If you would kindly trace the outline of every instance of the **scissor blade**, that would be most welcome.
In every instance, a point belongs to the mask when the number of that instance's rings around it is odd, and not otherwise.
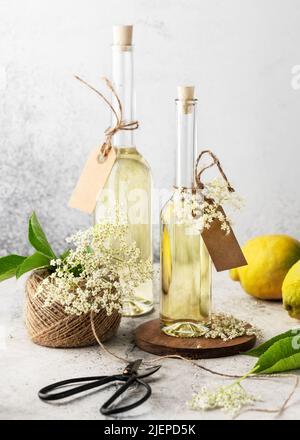
[[[123,372],[124,375],[129,376],[134,375],[132,374],[137,374],[139,368],[142,363],[142,359],[138,359],[134,361],[130,363],[129,363]]]
[[[161,365],[157,365],[157,366],[147,369],[141,372],[138,376],[138,378],[144,378],[149,376],[157,372],[161,367]]]

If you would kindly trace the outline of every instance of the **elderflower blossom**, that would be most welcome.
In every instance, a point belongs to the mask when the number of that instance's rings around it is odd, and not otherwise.
[[[175,223],[178,224],[183,224],[187,227],[187,232],[194,233],[199,233],[204,227],[204,219],[201,207],[203,203],[203,194],[198,190],[193,190],[184,188],[180,188],[175,191],[173,198],[174,207]]]
[[[232,417],[237,416],[241,409],[245,406],[253,405],[255,402],[261,399],[249,393],[243,388],[239,382],[235,382],[228,386],[222,386],[216,390],[209,390],[205,387],[202,388],[199,393],[193,395],[192,399],[188,404],[189,407],[194,410],[204,410],[221,409],[226,412],[228,412]]]
[[[182,224],[189,225],[190,231],[202,231],[206,228],[209,229],[215,220],[219,220],[221,229],[225,234],[229,234],[232,222],[229,216],[220,208],[224,206],[230,207],[235,210],[239,210],[243,205],[243,201],[239,195],[234,192],[229,191],[227,183],[223,179],[217,178],[210,182],[206,183],[203,190],[195,189],[178,188],[175,192],[173,199],[174,203],[175,220],[177,224]]]
[[[208,339],[213,339],[220,338],[224,341],[232,340],[238,337],[255,335],[260,338],[262,332],[257,328],[244,321],[234,317],[234,316],[221,313],[217,313],[212,315],[210,322],[207,325],[207,330],[204,337]]]
[[[211,181],[206,183],[205,182],[204,195],[209,199],[213,199],[216,205],[224,205],[228,204],[234,208],[238,210],[242,208],[244,204],[243,199],[235,191],[229,192],[228,185],[224,179],[220,178],[216,178]]]
[[[140,255],[140,250],[135,243],[128,241],[128,224],[116,223],[100,223],[84,231],[80,231],[66,240],[75,247],[66,254],[65,259],[58,259],[50,263],[55,269],[39,286],[37,290],[37,295],[41,294],[45,298],[44,305],[49,308],[55,302],[61,304],[67,314],[78,315],[93,312],[97,313],[104,308],[109,316],[114,310],[121,311],[123,298],[133,297],[135,288],[144,282],[152,278],[152,265],[150,260],[143,260]]]

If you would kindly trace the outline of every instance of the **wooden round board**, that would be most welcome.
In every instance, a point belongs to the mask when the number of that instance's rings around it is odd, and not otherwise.
[[[256,339],[255,335],[239,337],[228,341],[224,341],[220,339],[207,339],[203,337],[197,338],[180,338],[169,336],[163,333],[160,328],[160,319],[155,319],[142,324],[135,330],[135,341],[137,346],[144,351],[160,356],[177,354],[191,359],[214,358],[234,355],[240,352],[249,350],[254,346]]]

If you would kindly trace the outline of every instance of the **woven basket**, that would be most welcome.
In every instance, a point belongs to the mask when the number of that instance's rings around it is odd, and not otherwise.
[[[28,279],[26,285],[26,305],[25,316],[26,324],[30,338],[35,343],[47,347],[64,348],[85,347],[97,344],[91,325],[91,314],[81,315],[82,316],[67,315],[61,305],[56,303],[49,307],[43,307],[44,299],[43,294],[36,296],[35,293],[38,286],[48,274],[46,271],[35,271]],[[120,323],[121,316],[116,310],[109,317],[104,310],[98,313],[93,315],[93,322],[95,331],[100,341],[104,342],[116,334]]]

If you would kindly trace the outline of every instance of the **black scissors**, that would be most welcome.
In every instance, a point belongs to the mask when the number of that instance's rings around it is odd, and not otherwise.
[[[66,398],[88,390],[90,390],[112,382],[124,382],[118,390],[104,403],[100,409],[101,414],[106,415],[116,414],[130,410],[140,405],[150,397],[152,392],[150,385],[142,380],[143,379],[153,374],[160,369],[161,365],[146,369],[139,373],[138,371],[142,363],[142,359],[138,359],[128,364],[122,374],[109,376],[94,376],[69,379],[54,383],[41,389],[38,394],[39,398],[44,401],[53,401]],[[137,384],[141,386],[146,390],[143,396],[136,401],[127,405],[116,407],[111,407],[118,397],[125,393],[129,387],[134,384]],[[83,383],[83,384],[69,388],[63,391],[53,392],[53,391],[63,387],[78,383]]]

